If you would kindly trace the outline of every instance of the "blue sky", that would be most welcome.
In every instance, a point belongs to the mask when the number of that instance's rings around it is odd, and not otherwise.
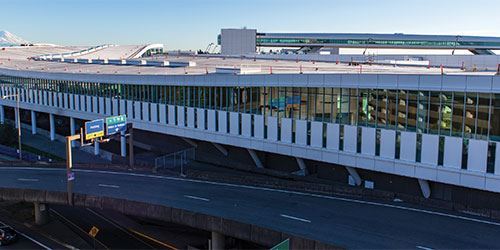
[[[226,27],[242,27],[255,28],[263,32],[323,32],[386,33],[476,35],[500,36],[500,0],[358,0],[354,1],[340,0],[155,0],[0,0],[0,30],[7,30],[30,41],[80,45],[94,45],[106,43],[127,44],[138,44],[154,42],[163,43],[170,49],[193,49],[204,48],[211,42],[215,42],[220,29]]]

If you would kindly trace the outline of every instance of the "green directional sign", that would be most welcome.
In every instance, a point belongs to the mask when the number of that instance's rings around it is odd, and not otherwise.
[[[126,129],[127,118],[126,115],[118,115],[120,116],[115,116],[106,118],[106,133],[108,136],[111,135],[118,133]]]
[[[289,239],[287,239],[282,242],[271,248],[270,250],[289,250],[290,248],[290,243]]]

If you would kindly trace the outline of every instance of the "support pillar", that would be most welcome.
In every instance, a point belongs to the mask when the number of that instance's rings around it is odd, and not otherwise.
[[[50,140],[53,141],[55,140],[55,119],[54,114],[49,114],[50,131]]]
[[[361,185],[362,181],[361,177],[360,177],[355,168],[346,166],[347,167],[345,167],[349,174],[354,180],[356,185],[359,186]]]
[[[296,157],[296,160],[299,167],[299,170],[293,173],[302,176],[306,176],[308,174],[307,167],[303,159],[298,157]]]
[[[49,222],[49,216],[48,207],[46,204],[37,202],[34,202],[34,206],[35,222],[36,225],[43,225]]]
[[[75,119],[76,118],[70,117],[70,135],[74,135],[76,130],[76,126]],[[76,142],[75,141],[71,141],[71,147],[75,147],[76,146]]]
[[[260,159],[257,154],[253,149],[247,149],[257,168],[264,168],[264,166],[260,160]]]
[[[126,131],[121,131],[120,134],[120,143],[121,153],[121,157],[126,157],[127,154],[126,145],[127,147],[126,142]]]
[[[212,230],[211,237],[211,249],[214,250],[224,250],[225,248],[225,237],[224,235],[217,232],[213,232]]]
[[[100,151],[100,142],[97,140],[95,140],[94,145],[94,155],[97,155],[95,156],[99,155]]]
[[[228,151],[221,145],[217,143],[212,142],[212,143],[216,149],[220,151],[224,156],[228,156]]]
[[[422,194],[426,199],[430,197],[431,193],[431,190],[429,184],[427,180],[419,179],[418,178],[418,182],[421,189]]]
[[[182,139],[192,146],[193,147],[197,148],[198,146],[198,144],[196,142],[189,138],[182,137]]]
[[[37,132],[36,114],[37,113],[33,110],[31,110],[31,123],[32,133],[34,136]]]
[[[5,113],[4,106],[2,105],[0,105],[0,124],[4,124],[5,122]]]

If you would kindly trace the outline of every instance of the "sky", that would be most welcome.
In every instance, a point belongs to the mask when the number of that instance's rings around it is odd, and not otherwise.
[[[0,30],[6,30],[32,42],[42,42],[66,45],[96,45],[108,43],[125,44],[164,43],[167,49],[205,49],[209,43],[215,42],[221,28],[254,28],[261,32],[314,32],[337,33],[392,33],[500,36],[500,0],[306,0],[109,0],[0,0]]]

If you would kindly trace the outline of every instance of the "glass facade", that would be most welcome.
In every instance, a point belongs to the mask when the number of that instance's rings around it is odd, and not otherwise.
[[[399,90],[391,89],[335,88],[300,87],[281,87],[207,86],[179,86],[155,85],[115,84],[18,78],[3,76],[0,80],[1,84],[27,89],[103,97],[201,108],[295,119],[392,129],[400,131],[408,131],[496,141],[500,141],[500,94],[468,92]]]
[[[386,40],[364,39],[328,39],[320,38],[316,39],[306,38],[275,38],[257,37],[256,43],[258,47],[263,44],[283,44],[283,46],[289,45],[306,44],[318,44],[341,45],[361,45],[359,46],[368,45],[393,46],[424,47],[450,47],[450,48],[463,46],[466,47],[500,47],[500,42],[484,42],[462,41],[440,41],[408,40]]]

